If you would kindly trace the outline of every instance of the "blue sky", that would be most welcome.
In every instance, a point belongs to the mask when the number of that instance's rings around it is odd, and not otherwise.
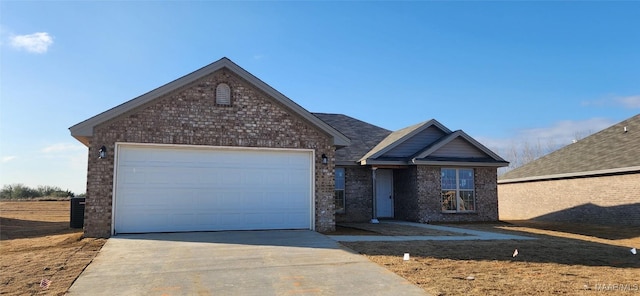
[[[434,118],[453,130],[461,129],[507,158],[506,151],[525,142],[568,144],[573,138],[593,133],[640,112],[640,2],[500,2],[396,1],[302,2],[134,1],[0,1],[0,184],[54,185],[80,193],[85,191],[87,148],[70,136],[68,127],[198,69],[226,56],[311,112],[342,113],[393,130]]]

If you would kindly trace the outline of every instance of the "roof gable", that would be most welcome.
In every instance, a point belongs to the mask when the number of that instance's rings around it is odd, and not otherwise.
[[[460,130],[453,132],[437,121],[433,119],[397,131],[390,134],[360,159],[360,164],[365,165],[385,164],[394,165],[418,164],[435,165],[464,165],[487,166],[507,166],[508,162]]]
[[[463,163],[473,163],[494,166],[506,166],[508,162],[480,143],[461,130],[458,130],[442,138],[418,153],[412,159],[412,163],[419,164],[425,164],[448,163],[452,164],[460,162]]]
[[[378,158],[398,147],[389,157],[402,157],[404,156],[398,154],[405,148],[414,146],[412,144],[429,141],[433,134],[438,133],[432,129],[425,134],[420,134],[424,131],[432,127],[439,130],[444,134],[448,134],[452,132],[436,120],[432,119],[418,124],[401,129],[390,134],[376,146],[363,156],[359,161],[364,165],[368,159],[373,159]],[[404,157],[411,155],[407,153]]]
[[[435,151],[427,156],[438,157],[458,157],[462,158],[466,157],[471,158],[486,158],[489,156],[480,149],[461,137],[456,137],[445,145]]]
[[[229,59],[225,57],[219,60],[193,72],[177,79],[140,96],[90,118],[75,125],[69,128],[72,136],[88,146],[89,140],[93,135],[94,127],[163,96],[164,95],[196,81],[210,74],[223,68],[226,68],[247,81],[283,105],[294,113],[300,116],[322,131],[333,137],[334,145],[339,146],[347,146],[351,142],[348,138],[326,123],[310,113],[305,109],[236,64]]]
[[[640,113],[630,118],[558,150],[504,174],[499,177],[501,183],[561,178],[636,171],[640,171]]]
[[[421,150],[425,147],[435,142],[440,139],[448,133],[439,128],[433,125],[432,125],[419,132],[414,136],[405,140],[394,147],[383,153],[381,157],[405,157],[408,155],[413,155]]]

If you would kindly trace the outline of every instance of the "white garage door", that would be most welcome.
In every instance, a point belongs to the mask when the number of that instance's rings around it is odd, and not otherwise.
[[[284,150],[208,148],[200,148],[192,146],[167,146],[118,144],[117,152],[116,177],[114,207],[114,233],[197,231],[280,229],[312,229],[313,181],[312,166],[313,152],[309,150]]]

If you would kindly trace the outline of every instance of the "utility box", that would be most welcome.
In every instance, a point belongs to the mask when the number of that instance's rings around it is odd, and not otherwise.
[[[71,198],[70,213],[70,228],[83,228],[84,222],[85,199],[86,198]]]

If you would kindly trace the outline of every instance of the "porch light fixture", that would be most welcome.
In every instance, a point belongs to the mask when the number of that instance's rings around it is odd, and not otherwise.
[[[327,165],[328,163],[328,156],[327,158],[326,154],[322,154],[321,156],[322,162],[323,165]]]
[[[99,159],[102,159],[106,158],[107,154],[107,148],[103,145],[99,150]]]

